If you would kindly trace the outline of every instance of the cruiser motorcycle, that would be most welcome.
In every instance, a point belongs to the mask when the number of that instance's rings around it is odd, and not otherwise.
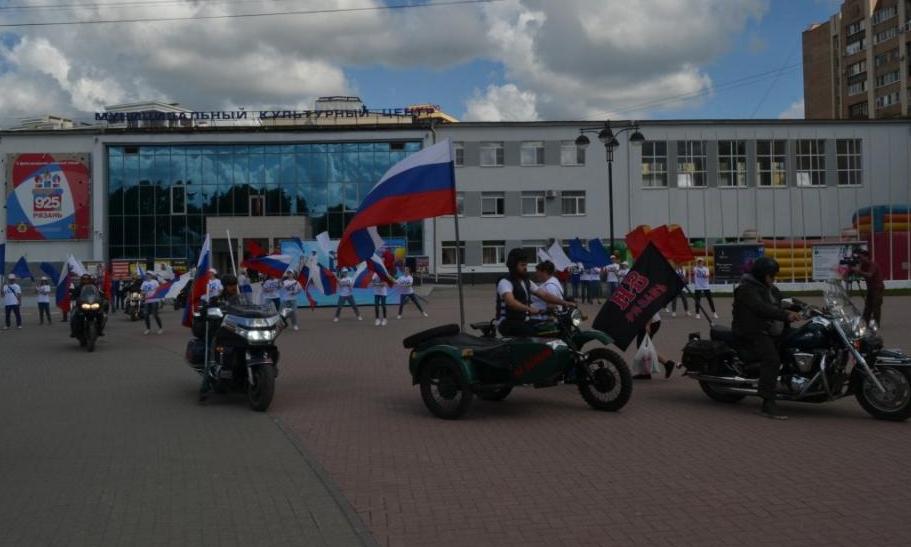
[[[189,341],[185,353],[186,360],[190,367],[201,376],[207,376],[215,393],[246,392],[250,408],[257,411],[266,411],[273,399],[279,354],[275,341],[284,328],[284,317],[276,312],[272,306],[262,306],[245,302],[240,304],[205,307],[194,313],[192,327],[194,338]]]
[[[864,410],[877,419],[903,421],[911,417],[911,357],[896,349],[885,349],[875,323],[866,324],[841,283],[835,280],[827,283],[824,292],[825,307],[819,308],[794,299],[789,303],[807,322],[785,333],[781,345],[781,369],[777,392],[778,400],[821,403],[853,395]],[[704,393],[713,400],[725,403],[736,403],[748,396],[758,395],[758,365],[750,362],[739,353],[734,333],[727,327],[712,325],[709,340],[702,340],[698,334],[691,334],[683,353],[682,366],[686,368],[685,375],[698,381]]]
[[[142,306],[143,302],[143,294],[137,291],[130,291],[127,295],[125,301],[124,310],[132,322],[143,318]]]

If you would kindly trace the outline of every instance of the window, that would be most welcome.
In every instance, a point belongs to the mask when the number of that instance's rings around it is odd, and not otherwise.
[[[898,91],[884,95],[875,97],[875,102],[876,108],[883,108],[897,104],[898,104],[899,100],[899,93]]]
[[[488,217],[503,216],[505,211],[505,202],[504,193],[500,192],[482,192],[482,210],[481,212],[482,216]]]
[[[544,165],[544,145],[543,141],[526,141],[521,143],[520,152],[520,164],[523,166],[539,166]]]
[[[899,50],[900,49],[896,48],[889,51],[879,54],[874,57],[874,66],[877,68],[888,63],[899,60]]]
[[[456,167],[460,167],[464,166],[464,143],[459,141],[453,142],[454,164]]]
[[[761,140],[757,142],[757,169],[758,185],[761,187],[786,187],[786,176],[785,165],[787,145],[786,140]]]
[[[677,141],[677,148],[678,153],[677,166],[678,170],[677,181],[677,186],[683,188],[702,187],[706,187],[706,166],[705,141]]]
[[[482,241],[482,265],[501,265],[505,263],[505,241]]]
[[[856,95],[862,93],[866,91],[866,80],[860,82],[851,84],[848,87],[848,96]]]
[[[464,264],[465,256],[465,251],[464,242],[460,242],[457,249],[456,241],[443,241],[441,244],[441,263],[445,266],[454,266],[460,263]]]
[[[855,104],[849,106],[849,118],[868,118],[869,114],[869,110],[868,107],[869,103],[865,101],[865,102]]]
[[[538,260],[537,251],[545,247],[545,240],[523,240],[521,247],[529,264],[537,264]]]
[[[170,187],[171,197],[171,215],[186,215],[186,194],[185,187],[180,184]]]
[[[899,81],[899,70],[894,71],[890,72],[880,75],[876,77],[876,87],[880,87],[894,83]]]
[[[863,19],[850,24],[846,28],[846,36],[850,36],[862,31],[863,29]]]
[[[504,150],[502,142],[482,142],[480,145],[480,165],[484,167],[504,166]]]
[[[642,158],[641,162],[642,182],[643,186],[648,187],[667,187],[667,143],[664,141],[645,141],[642,145]]]
[[[575,141],[561,141],[561,165],[566,166],[580,166],[585,164],[585,148],[575,144]]]
[[[580,216],[586,214],[585,191],[563,191],[561,197],[561,214],[565,216]]]
[[[865,48],[865,39],[859,39],[861,40],[854,41],[847,44],[845,50],[845,55],[852,55],[857,53],[861,51]]]
[[[746,145],[745,141],[719,141],[718,145],[719,155],[719,185],[727,187],[746,186],[746,165],[747,161],[746,156]]]
[[[862,148],[860,139],[838,139],[836,142],[836,152],[838,179],[838,185],[858,185],[862,184]]]
[[[867,61],[863,60],[856,63],[854,63],[848,66],[846,71],[848,76],[854,76],[865,72],[866,68],[866,62]]]
[[[891,39],[896,37],[898,33],[898,27],[893,27],[875,34],[873,38],[873,44],[875,45],[880,43]]]
[[[249,195],[249,216],[265,216],[265,209],[264,196],[260,195]]]
[[[545,192],[542,191],[538,192],[522,192],[521,197],[521,216],[541,216],[545,215]]]
[[[796,141],[796,185],[804,187],[825,185],[825,140],[816,140],[804,139]]]
[[[890,6],[878,10],[873,13],[871,19],[871,24],[876,25],[882,22],[889,20],[897,15],[897,6]]]

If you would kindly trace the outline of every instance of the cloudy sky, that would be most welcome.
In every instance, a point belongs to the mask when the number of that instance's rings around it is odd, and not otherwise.
[[[825,20],[839,5],[834,0],[502,0],[485,3],[383,10],[359,10],[365,8],[448,2],[441,0],[0,0],[0,125],[8,126],[13,118],[52,112],[87,118],[107,104],[153,99],[177,102],[198,110],[244,107],[308,108],[320,95],[360,95],[371,108],[403,106],[418,102],[434,102],[462,120],[505,120],[636,118],[773,118],[802,116],[802,92],[800,34],[811,22]],[[358,11],[219,19],[52,26],[16,26],[25,23],[160,19],[354,8]]]

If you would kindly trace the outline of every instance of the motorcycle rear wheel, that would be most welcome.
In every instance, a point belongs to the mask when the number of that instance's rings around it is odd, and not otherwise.
[[[711,399],[717,402],[729,404],[734,404],[739,402],[747,396],[742,394],[724,392],[717,389],[712,383],[701,381],[698,382],[703,392]]]
[[[248,385],[248,399],[250,406],[253,410],[262,412],[268,409],[273,399],[275,378],[273,369],[269,366],[258,366],[253,368],[252,372],[254,385]]]
[[[421,395],[425,405],[431,413],[442,419],[454,420],[463,416],[470,408],[474,399],[474,395],[467,380],[459,367],[450,359],[439,357],[432,359],[423,367],[420,382]]]
[[[630,399],[632,392],[632,377],[628,367],[620,355],[606,348],[594,348],[588,352],[588,375],[581,377],[578,382],[578,389],[585,402],[595,409],[605,411],[616,411],[622,408]]]
[[[864,410],[877,419],[893,421],[904,421],[911,417],[911,370],[897,368],[883,367],[875,371],[880,382],[886,390],[886,394],[881,394],[875,384],[862,378],[855,390],[855,397]]]

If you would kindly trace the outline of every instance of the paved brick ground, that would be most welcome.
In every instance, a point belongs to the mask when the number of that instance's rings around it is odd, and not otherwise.
[[[166,336],[142,337],[139,325],[116,316],[94,355],[79,349],[63,324],[40,328],[30,305],[24,330],[0,332],[0,544],[6,546],[38,546],[357,545],[373,542],[341,496],[336,495],[318,467],[272,416],[248,410],[243,400],[217,398],[205,408],[194,402],[198,379],[183,363],[181,348],[187,332],[174,326]],[[173,311],[167,317],[169,323],[180,321]]]
[[[375,327],[369,315],[361,323],[346,314],[338,325],[329,321],[330,311],[302,312],[302,332],[288,334],[282,342],[285,359],[273,410],[321,461],[381,544],[396,545],[767,545],[908,545],[910,540],[911,468],[905,463],[911,446],[910,424],[883,423],[869,418],[852,399],[826,405],[784,405],[793,418],[785,423],[758,418],[755,399],[731,407],[708,401],[695,382],[680,377],[637,384],[630,404],[620,414],[591,411],[572,387],[517,391],[504,403],[477,402],[467,419],[449,423],[430,417],[410,381],[400,340],[407,334],[457,318],[455,291],[436,291],[430,306],[431,319],[419,318],[413,310],[384,328]],[[886,299],[886,340],[906,344],[910,297]],[[683,346],[688,331],[706,328],[694,319],[668,319],[656,342],[665,354]],[[491,288],[469,288],[469,321],[487,318],[492,309]],[[719,299],[723,320],[731,300]]]

